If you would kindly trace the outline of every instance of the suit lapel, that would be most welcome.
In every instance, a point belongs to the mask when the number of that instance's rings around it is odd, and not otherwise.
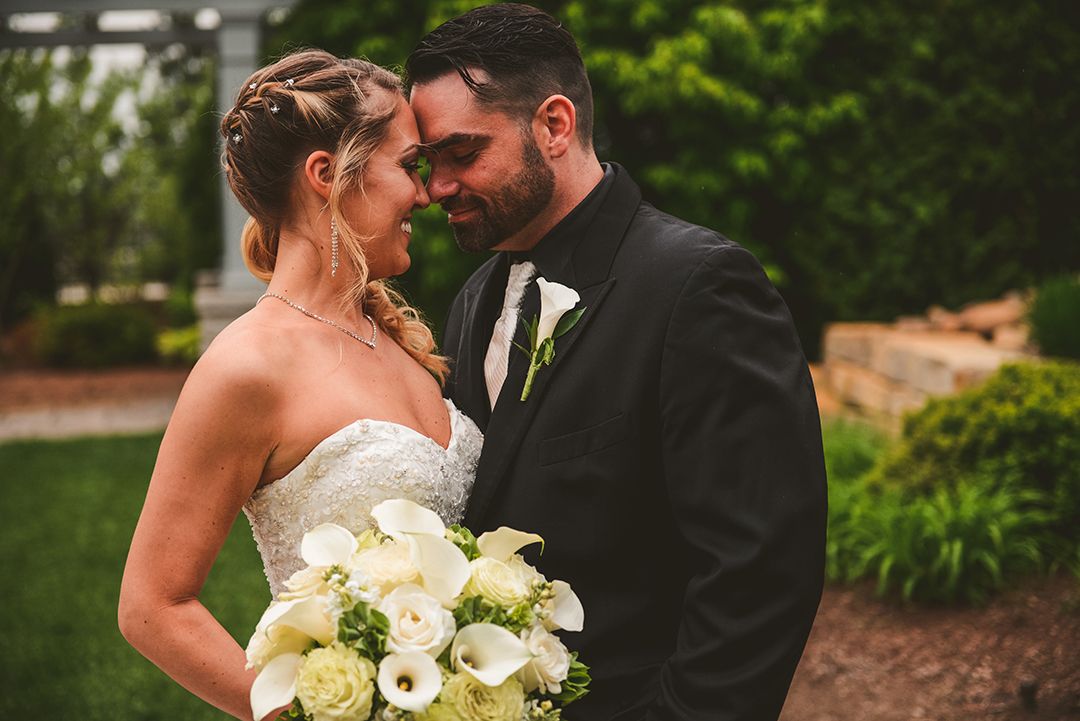
[[[492,311],[492,304],[497,302],[500,309],[508,273],[509,264],[504,254],[499,254],[486,268],[487,272],[472,289],[466,288],[463,292],[463,307],[461,341],[455,358],[454,379],[456,386],[454,397],[459,409],[475,421],[482,431],[486,432],[491,413],[483,367],[492,330],[487,319],[498,311]]]
[[[551,366],[542,366],[536,375],[530,397],[524,402],[519,400],[528,368],[528,358],[513,347],[504,389],[487,425],[484,448],[479,463],[465,521],[478,532],[484,530],[484,515],[501,482],[505,479],[532,420],[541,409],[546,390],[561,367],[570,360],[575,343],[585,333],[617,281],[608,277],[615,254],[641,201],[640,191],[625,171],[615,165],[616,181],[577,246],[564,277],[547,279],[576,288],[581,296],[578,306],[587,308],[574,328],[555,341],[555,356]],[[539,313],[539,292],[531,286],[523,305],[521,317],[531,322],[533,316]],[[523,332],[515,335],[515,342],[522,343]],[[479,380],[483,383],[482,358],[479,369]],[[526,459],[526,466],[535,465],[536,459]]]
[[[499,401],[492,413],[485,438],[484,449],[478,465],[475,483],[470,498],[466,520],[467,525],[481,518],[500,482],[504,478],[513,458],[518,451],[525,433],[541,405],[547,388],[561,365],[566,363],[578,338],[586,332],[591,321],[597,316],[601,305],[615,283],[614,278],[580,292],[581,300],[578,307],[586,307],[585,311],[574,328],[555,341],[555,356],[550,366],[542,366],[537,373],[529,397],[524,401],[519,400],[527,374],[529,360],[525,355],[513,348],[506,380]]]

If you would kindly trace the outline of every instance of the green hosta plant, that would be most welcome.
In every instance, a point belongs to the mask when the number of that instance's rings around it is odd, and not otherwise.
[[[918,496],[893,489],[864,493],[860,499],[849,503],[846,514],[839,519],[837,542],[844,550],[834,552],[832,573],[850,580],[867,576],[877,577],[879,595],[897,589],[904,600],[957,600],[981,601],[989,591],[1001,587],[1008,572],[1037,570],[1041,567],[1047,540],[1045,529],[1055,521],[1046,494],[1032,489],[1019,489],[1006,485],[988,492],[986,483],[963,483],[952,489],[940,488],[930,496]]]

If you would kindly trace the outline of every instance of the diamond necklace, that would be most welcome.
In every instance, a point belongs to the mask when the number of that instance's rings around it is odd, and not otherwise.
[[[362,337],[331,320],[320,316],[313,313],[283,296],[272,292],[267,292],[258,299],[256,306],[263,299],[267,297],[274,297],[280,299],[288,305],[297,310],[310,317],[333,326],[348,335],[373,349],[376,349],[377,326],[371,317],[365,313],[362,315],[372,324],[373,332],[372,339],[369,341]]]

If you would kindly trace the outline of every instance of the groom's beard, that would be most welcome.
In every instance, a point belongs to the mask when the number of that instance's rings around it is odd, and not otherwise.
[[[503,242],[520,231],[546,208],[553,197],[555,186],[555,173],[546,165],[534,139],[529,135],[524,138],[521,158],[522,168],[497,191],[487,199],[469,194],[460,194],[443,202],[441,206],[444,211],[451,212],[464,208],[475,208],[477,212],[471,220],[452,225],[458,246],[465,252],[474,253],[486,251]]]

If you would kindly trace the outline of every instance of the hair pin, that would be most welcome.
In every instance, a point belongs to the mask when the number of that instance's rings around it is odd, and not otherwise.
[[[270,109],[270,110],[273,114],[277,114],[278,113],[280,109],[277,105],[273,105]]]
[[[247,87],[252,90],[256,89],[257,85],[257,84],[253,82]]]
[[[290,78],[285,81],[285,85],[290,87],[294,85],[294,78]]]
[[[242,140],[242,135],[238,133],[233,135],[233,141],[239,144]]]

